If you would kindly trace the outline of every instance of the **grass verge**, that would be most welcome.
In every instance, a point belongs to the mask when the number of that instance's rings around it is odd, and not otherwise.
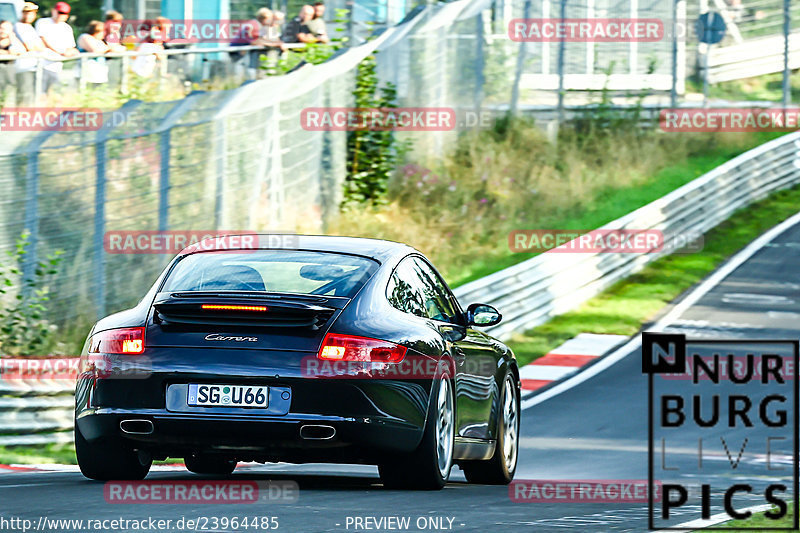
[[[75,451],[73,443],[63,443],[59,444],[48,444],[28,446],[0,446],[0,464],[76,464]]]
[[[73,465],[77,464],[75,452],[75,448],[73,443],[63,443],[59,444],[48,444],[25,446],[0,446],[0,464],[16,464],[23,465],[46,464],[62,464]],[[183,458],[170,458],[165,461],[154,461],[154,464],[166,464],[183,463]]]
[[[727,220],[707,233],[703,251],[687,254],[677,253],[657,260],[638,273],[619,282],[574,311],[555,317],[548,322],[525,333],[514,336],[508,344],[513,348],[521,365],[531,362],[579,333],[589,333],[633,335],[660,313],[666,305],[713,271],[724,261],[765,231],[797,212],[800,204],[800,185],[790,189],[778,192],[759,202],[736,212]]]
[[[783,517],[776,520],[766,517],[764,512],[756,514],[746,520],[738,520],[729,522],[717,527],[728,528],[733,533],[741,533],[748,532],[752,533],[757,528],[791,528],[793,524],[794,506],[789,504],[787,514]]]
[[[724,99],[734,101],[759,101],[782,102],[783,73],[774,73],[761,76],[736,80],[714,84],[709,87],[709,98],[714,99]],[[790,77],[791,100],[796,103],[800,97],[800,72],[794,71]],[[687,81],[687,92],[702,93],[703,88],[702,80],[692,79]]]

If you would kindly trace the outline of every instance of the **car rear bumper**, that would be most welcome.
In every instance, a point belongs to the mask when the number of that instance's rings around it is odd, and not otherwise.
[[[382,417],[354,418],[306,415],[289,415],[282,418],[185,415],[153,410],[95,409],[85,411],[78,417],[76,423],[84,438],[91,442],[101,441],[150,451],[157,456],[183,457],[195,453],[220,453],[234,456],[239,460],[303,462],[345,462],[377,464],[385,454],[409,452],[417,447],[421,439],[423,428],[401,421]],[[152,422],[152,432],[145,434],[129,434],[121,429],[120,423],[128,420],[147,420]],[[333,429],[324,431],[317,430],[316,426]]]
[[[241,460],[303,462],[342,462],[378,464],[387,454],[409,452],[415,449],[421,440],[426,420],[430,383],[406,381],[279,379],[261,378],[257,380],[290,399],[282,404],[275,402],[276,413],[268,413],[249,410],[187,407],[183,395],[180,401],[170,392],[176,383],[221,381],[220,377],[197,376],[189,378],[163,374],[140,380],[79,379],[76,391],[76,423],[84,438],[91,442],[101,441],[149,451],[155,456],[183,457],[197,453],[223,453]],[[122,430],[120,422],[143,419],[147,432],[133,434]]]

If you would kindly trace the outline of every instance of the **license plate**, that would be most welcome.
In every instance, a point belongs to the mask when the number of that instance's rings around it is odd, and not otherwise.
[[[189,384],[187,405],[194,406],[231,407],[257,407],[264,408],[268,407],[268,387],[261,386],[222,385],[204,384]]]

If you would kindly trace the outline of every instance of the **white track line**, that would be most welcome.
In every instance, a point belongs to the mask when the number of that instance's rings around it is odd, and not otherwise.
[[[707,278],[654,325],[648,331],[655,332],[662,331],[734,271],[779,235],[791,227],[800,222],[800,211],[766,232],[755,240]],[[596,375],[621,360],[641,345],[641,335],[637,334],[621,347],[592,366],[542,393],[522,401],[521,406],[523,410],[539,404],[572,388]]]

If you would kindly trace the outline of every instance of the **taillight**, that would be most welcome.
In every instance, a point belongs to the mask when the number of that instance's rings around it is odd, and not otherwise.
[[[407,348],[390,342],[376,339],[332,333],[328,333],[325,337],[318,353],[318,359],[330,360],[398,363],[404,359]]]
[[[124,354],[141,354],[144,350],[144,327],[136,327],[134,328],[122,328],[103,331],[95,334],[90,338],[88,352],[93,353]]]

